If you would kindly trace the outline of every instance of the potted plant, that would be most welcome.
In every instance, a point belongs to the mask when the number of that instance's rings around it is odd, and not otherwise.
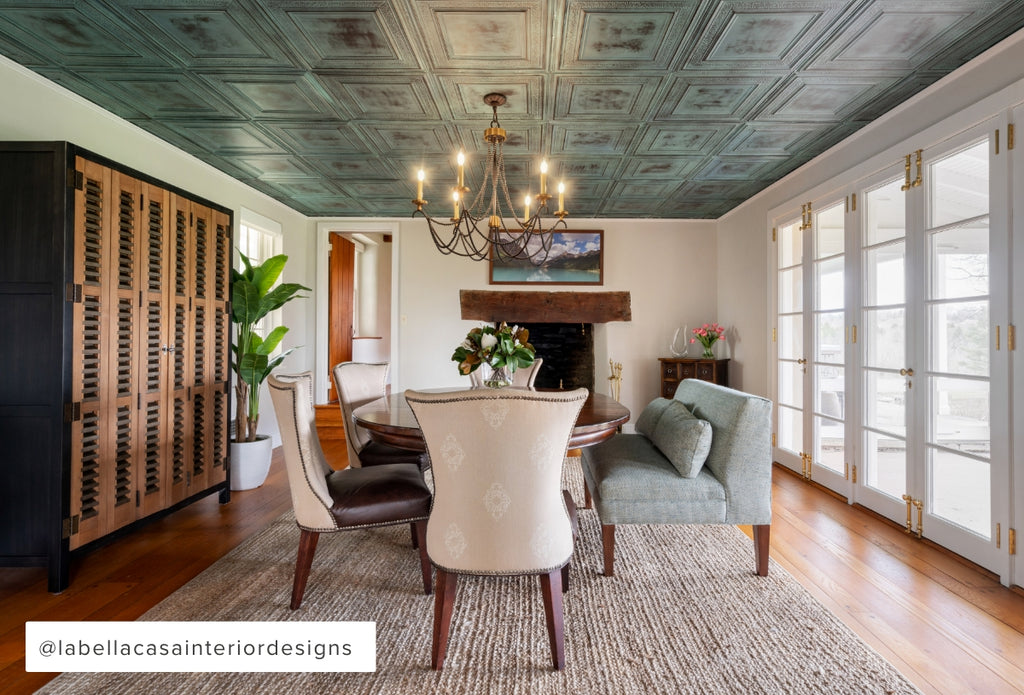
[[[310,289],[297,283],[282,283],[274,287],[283,270],[288,257],[284,255],[273,256],[255,267],[244,253],[240,253],[243,270],[233,269],[231,274],[232,292],[231,311],[236,333],[232,349],[232,368],[235,372],[236,420],[235,438],[231,445],[231,488],[235,490],[251,489],[262,484],[269,470],[273,443],[267,435],[258,435],[260,388],[264,381],[292,350],[287,350],[271,358],[289,328],[282,326],[276,327],[265,336],[261,336],[257,324],[265,316],[293,299],[306,297],[298,293]]]

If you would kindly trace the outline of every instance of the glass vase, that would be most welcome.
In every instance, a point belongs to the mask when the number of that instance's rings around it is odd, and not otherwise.
[[[713,348],[714,343],[710,345],[703,348],[702,357],[704,359],[715,359],[715,354]]]
[[[491,368],[490,373],[484,375],[483,383],[486,387],[493,388],[502,388],[511,385],[513,372],[507,365],[500,367],[495,367]]]

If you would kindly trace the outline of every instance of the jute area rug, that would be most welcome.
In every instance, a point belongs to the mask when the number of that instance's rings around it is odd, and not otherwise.
[[[323,535],[300,611],[288,610],[299,531],[288,513],[145,614],[142,620],[293,621],[377,621],[377,673],[191,674],[61,674],[39,693],[164,695],[168,693],[327,693],[403,695],[424,693],[485,694],[717,694],[782,693],[863,694],[916,693],[920,692],[772,561],[768,578],[755,577],[752,541],[732,526],[621,526],[617,528],[616,577],[602,577],[600,527],[595,511],[580,509],[580,530],[565,607],[566,670],[553,672],[538,579],[460,577],[445,668],[440,673],[429,670],[433,598],[423,595],[416,552],[411,549],[408,526]],[[566,465],[566,484],[577,501],[583,500],[578,463]]]

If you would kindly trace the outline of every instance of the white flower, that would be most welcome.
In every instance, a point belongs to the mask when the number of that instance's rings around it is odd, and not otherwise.
[[[490,334],[485,334],[481,336],[481,346],[485,351],[493,347],[497,344],[498,340],[494,335]]]

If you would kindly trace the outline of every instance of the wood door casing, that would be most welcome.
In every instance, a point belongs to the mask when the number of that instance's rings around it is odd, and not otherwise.
[[[329,262],[329,355],[328,374],[332,373],[333,365],[352,360],[353,314],[353,307],[355,280],[355,245],[339,233],[330,233],[331,248]],[[328,392],[328,400],[332,402],[338,400],[334,389],[332,378]]]

